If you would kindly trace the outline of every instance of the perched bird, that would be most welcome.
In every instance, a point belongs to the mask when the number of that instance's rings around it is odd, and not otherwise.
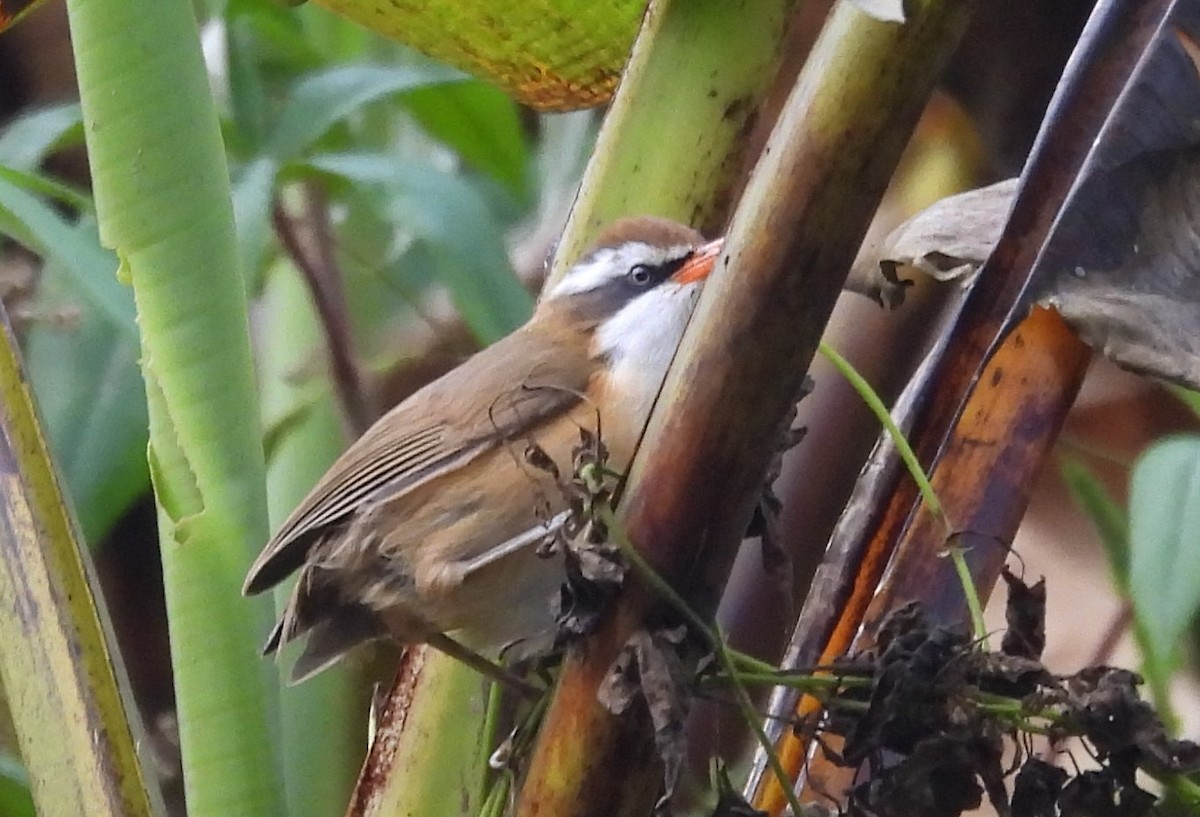
[[[406,399],[381,418],[339,458],[276,533],[250,568],[244,587],[246,595],[267,590],[298,570],[299,580],[263,651],[269,654],[294,638],[308,637],[291,676],[300,681],[330,664],[360,642],[390,636],[405,644],[427,642],[486,671],[490,663],[478,655],[510,645],[545,645],[553,633],[550,600],[565,577],[561,562],[536,556],[551,517],[562,513],[567,503],[551,474],[531,463],[526,453],[535,445],[568,474],[581,427],[601,434],[610,467],[623,472],[628,465],[695,304],[701,284],[720,254],[720,241],[706,243],[697,231],[665,219],[638,217],[614,222],[542,300],[527,324]]]

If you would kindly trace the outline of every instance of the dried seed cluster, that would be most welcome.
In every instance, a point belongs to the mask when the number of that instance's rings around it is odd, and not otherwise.
[[[849,792],[848,813],[881,817],[953,817],[980,806],[985,794],[1001,817],[1139,817],[1150,814],[1157,798],[1139,785],[1138,770],[1157,776],[1200,771],[1200,745],[1170,738],[1153,707],[1137,695],[1142,679],[1130,670],[1095,666],[1067,676],[1054,676],[1039,662],[1044,639],[1044,584],[1029,587],[1008,572],[1006,576],[1010,588],[1007,631],[1000,652],[983,651],[962,631],[931,625],[919,603],[912,603],[895,611],[883,625],[874,649],[849,659],[845,672],[872,680],[866,689],[846,689],[830,702],[823,734],[838,733],[846,738],[841,752],[827,751],[836,763],[856,769],[859,780]],[[1038,757],[1032,749],[1035,735],[1048,736],[1054,745],[1070,737],[1078,737],[1099,768],[1072,773]],[[858,700],[858,710],[845,704]]]

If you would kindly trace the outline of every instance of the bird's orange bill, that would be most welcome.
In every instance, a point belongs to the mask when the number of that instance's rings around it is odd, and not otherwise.
[[[723,239],[716,239],[699,247],[685,260],[683,264],[671,277],[671,281],[678,284],[685,284],[703,280],[711,273],[723,248]]]

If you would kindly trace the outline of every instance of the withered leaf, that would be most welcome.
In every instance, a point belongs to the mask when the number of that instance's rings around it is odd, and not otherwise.
[[[919,743],[950,728],[954,710],[951,701],[963,692],[971,641],[964,633],[930,625],[920,605],[913,603],[894,610],[881,626],[876,651],[875,675],[867,711],[858,718],[848,736],[842,753],[844,762],[855,765],[885,749],[907,755]]]
[[[978,780],[970,750],[961,743],[938,737],[931,737],[918,744],[911,753],[898,764],[888,769],[886,774],[859,786],[854,791],[854,799],[866,807],[868,811],[881,817],[959,817],[964,811],[980,807],[984,790]]]
[[[1132,783],[1133,767],[1142,768],[1153,774],[1191,773],[1200,770],[1200,746],[1191,741],[1172,739],[1154,708],[1138,696],[1137,689],[1142,680],[1137,674],[1123,669],[1107,667],[1092,667],[1066,679],[1071,717],[1079,725],[1102,759],[1107,759],[1122,782]]]
[[[905,222],[879,242],[863,247],[853,266],[845,287],[868,296],[889,308],[902,304],[907,283],[898,278],[897,271],[900,266],[912,267],[940,281],[969,281],[992,252],[1004,228],[1017,188],[1017,179],[1010,179],[998,183],[945,198]]]
[[[654,729],[656,749],[663,763],[664,793],[655,807],[656,813],[665,810],[674,793],[685,755],[684,725],[692,695],[692,678],[681,655],[687,635],[685,626],[651,632],[643,630],[634,633],[625,644],[597,693],[598,702],[615,715],[623,715],[638,699],[645,702]]]
[[[1004,566],[1002,574],[1008,588],[1008,594],[1005,614],[1007,627],[1000,650],[1007,655],[1036,659],[1040,658],[1045,646],[1045,625],[1046,587],[1044,578],[1030,586]]]
[[[1134,785],[1121,785],[1107,771],[1084,771],[1066,783],[1058,797],[1058,804],[1062,817],[1142,817],[1150,813],[1155,797]]]
[[[1059,794],[1069,775],[1065,770],[1035,757],[1029,759],[1022,767],[1016,776],[1010,809],[1011,817],[1056,817],[1056,803]]]
[[[1090,346],[1125,368],[1200,390],[1200,230],[1200,131],[1195,126],[1195,112],[1200,109],[1200,18],[1189,4],[1173,4],[1169,22],[1160,26],[1127,78],[1103,124],[1090,135],[1091,146],[1037,255],[1024,304],[1056,309]],[[911,265],[941,280],[963,278],[979,268],[1001,236],[1017,186],[1012,180],[943,200],[902,225],[878,245],[863,249],[846,286],[892,306],[902,300],[904,286],[895,272],[899,265]],[[1043,207],[1035,192],[1027,206]],[[1081,63],[1078,71],[1105,70]]]
[[[1200,218],[1200,136],[1194,124],[1200,105],[1200,18],[1189,4],[1175,4],[1168,22],[1164,22],[1145,50],[1098,134],[1039,257],[1034,296],[1039,304],[1055,307],[1091,346],[1126,368],[1200,388],[1200,236],[1195,227]]]
[[[1041,698],[1057,684],[1054,677],[1041,662],[1034,659],[992,652],[979,654],[972,659],[974,681],[983,691],[1015,698],[1022,698],[1036,694]]]
[[[566,581],[560,586],[558,595],[552,603],[556,626],[556,643],[560,645],[593,632],[601,617],[623,584],[626,566],[619,548],[606,543],[593,543],[585,534],[567,543],[563,550]]]

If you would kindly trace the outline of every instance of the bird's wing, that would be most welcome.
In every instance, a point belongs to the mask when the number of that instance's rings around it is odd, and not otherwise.
[[[249,570],[243,592],[251,594],[267,590],[302,565],[310,547],[332,526],[341,525],[365,503],[393,498],[459,468],[503,442],[521,436],[578,403],[593,369],[586,356],[581,361],[577,350],[581,344],[539,343],[514,335],[469,359],[466,363],[401,403],[373,426],[341,456],[274,535]],[[524,354],[523,376],[512,380],[512,365],[500,366],[514,354]],[[455,423],[433,421],[429,415],[456,417]],[[465,401],[458,411],[442,410],[457,401]]]

